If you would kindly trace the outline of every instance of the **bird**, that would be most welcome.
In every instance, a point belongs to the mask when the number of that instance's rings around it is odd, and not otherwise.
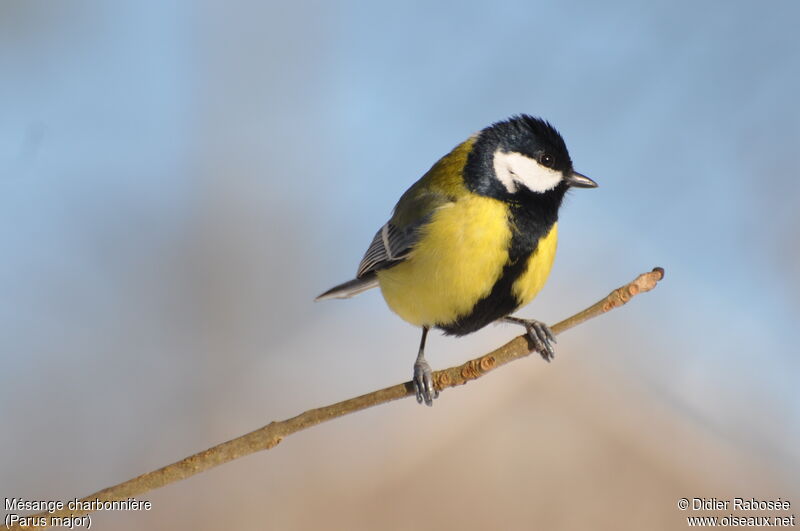
[[[447,335],[464,336],[497,321],[522,325],[535,350],[548,362],[554,358],[555,335],[544,322],[510,315],[533,300],[545,284],[554,260],[558,236],[558,214],[567,190],[574,188],[596,188],[598,183],[575,170],[562,135],[546,120],[522,113],[490,125],[467,138],[440,159],[400,197],[388,222],[378,230],[358,266],[356,277],[324,292],[314,300],[349,298],[378,286],[389,308],[407,322],[421,328],[422,334],[412,377],[417,401],[430,406],[439,393],[434,384],[431,368],[425,357],[425,343],[430,328],[437,328]]]

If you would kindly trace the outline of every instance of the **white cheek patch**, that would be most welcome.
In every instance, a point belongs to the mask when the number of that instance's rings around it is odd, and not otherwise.
[[[542,166],[535,160],[516,152],[504,152],[498,149],[494,155],[493,164],[496,176],[510,194],[516,192],[520,185],[534,192],[543,193],[556,187],[563,177],[561,172]]]

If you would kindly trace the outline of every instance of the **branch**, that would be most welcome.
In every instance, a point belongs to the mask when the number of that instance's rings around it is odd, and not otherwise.
[[[330,405],[307,411],[295,417],[282,421],[275,421],[261,428],[188,457],[182,460],[82,498],[81,503],[97,500],[101,502],[124,500],[187,478],[219,465],[259,451],[271,449],[291,434],[341,416],[395,400],[415,395],[413,383],[409,381]],[[514,360],[528,356],[533,350],[533,345],[525,334],[515,338],[492,352],[458,366],[433,372],[435,386],[439,390],[464,384]],[[657,267],[650,272],[639,275],[635,280],[611,292],[608,296],[586,309],[552,326],[551,330],[557,335],[586,321],[625,304],[635,295],[652,290],[664,276],[664,269]],[[10,529],[20,529],[51,526],[53,517],[81,516],[93,511],[83,510],[71,510],[66,506],[61,510],[50,513],[40,513],[27,517],[40,522],[36,524],[27,526],[14,525]]]

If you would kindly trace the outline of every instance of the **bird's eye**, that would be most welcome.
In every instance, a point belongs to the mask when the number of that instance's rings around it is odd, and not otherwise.
[[[551,168],[554,166],[555,162],[554,158],[550,155],[545,153],[540,156],[540,157],[539,161],[541,165],[547,167],[547,168]]]

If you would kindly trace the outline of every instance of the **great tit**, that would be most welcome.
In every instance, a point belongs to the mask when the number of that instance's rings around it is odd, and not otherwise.
[[[356,278],[332,288],[315,299],[349,298],[378,285],[388,306],[404,320],[423,329],[413,379],[418,402],[430,405],[439,394],[434,386],[431,369],[424,356],[425,341],[430,327],[438,328],[448,335],[464,336],[498,320],[523,325],[535,349],[549,362],[554,355],[555,336],[543,322],[509,316],[512,312],[529,303],[542,288],[550,272],[556,251],[558,211],[568,188],[595,188],[598,183],[574,170],[565,142],[555,128],[545,120],[522,114],[493,124],[473,135],[435,163],[430,170],[401,196],[389,221],[378,230],[359,265]]]

